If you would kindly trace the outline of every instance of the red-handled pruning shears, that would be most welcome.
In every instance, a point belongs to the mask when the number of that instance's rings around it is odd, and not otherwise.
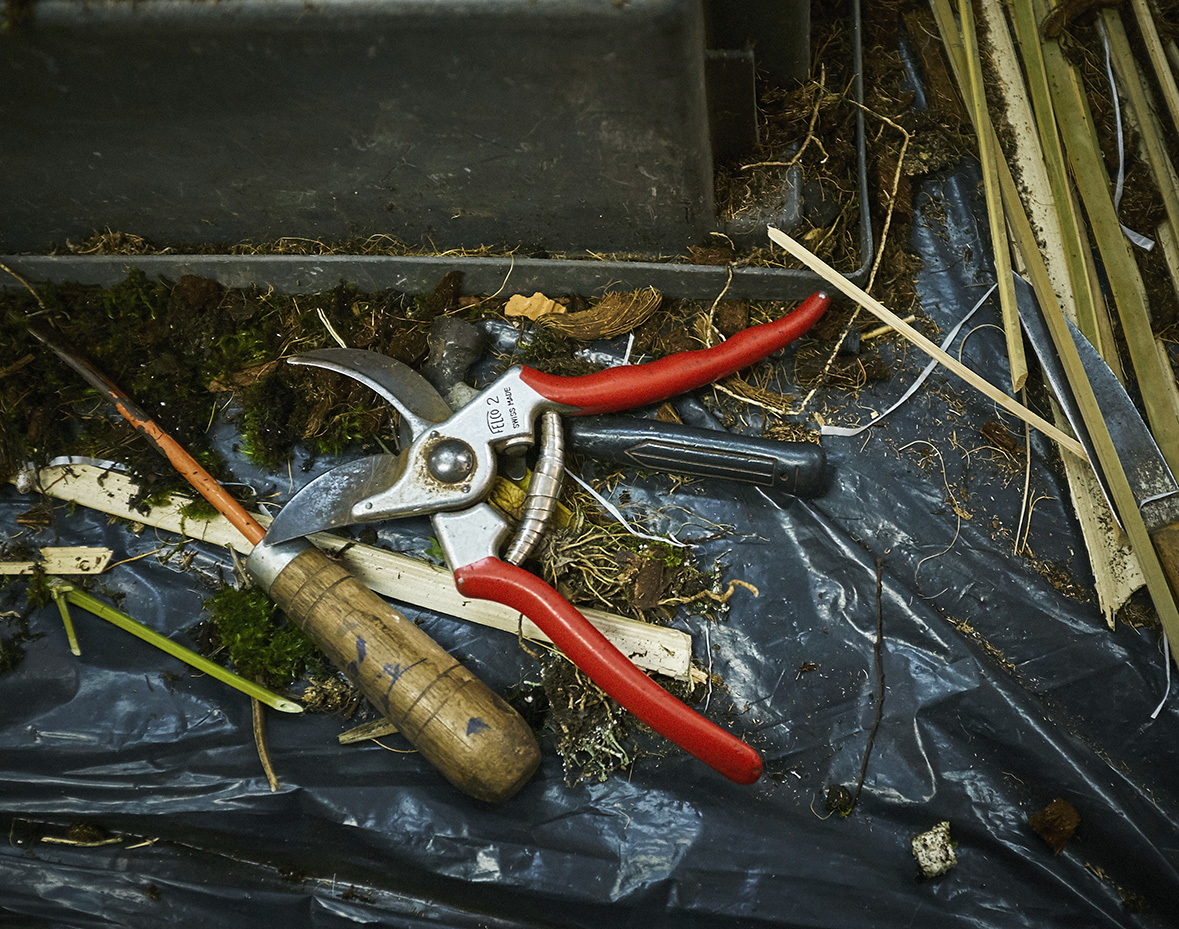
[[[647,364],[619,367],[579,377],[557,377],[522,365],[512,368],[454,413],[429,382],[405,365],[373,352],[329,348],[292,358],[291,362],[335,370],[365,383],[396,407],[413,442],[399,454],[376,455],[342,465],[312,480],[279,513],[267,533],[266,544],[275,544],[328,528],[411,515],[430,515],[438,541],[463,595],[497,601],[528,616],[596,684],[646,724],[732,780],[746,785],[759,779],[763,763],[756,750],[685,706],[644,674],[552,587],[520,566],[544,532],[557,500],[563,475],[563,445],[560,416],[607,413],[647,405],[708,384],[765,357],[800,337],[820,318],[831,300],[817,292],[784,318],[745,330],[713,348],[676,354]],[[497,455],[533,443],[540,424],[540,446],[521,521],[515,529],[487,500],[497,473]]]

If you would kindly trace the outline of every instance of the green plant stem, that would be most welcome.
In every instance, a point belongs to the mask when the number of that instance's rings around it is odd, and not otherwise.
[[[293,713],[304,712],[301,705],[233,672],[173,641],[88,594],[69,584],[53,583],[51,587],[53,596],[68,624],[66,601],[88,611],[197,669],[282,712]]]
[[[58,596],[57,592],[57,588],[54,588],[54,599],[59,609],[67,637],[71,653],[76,656],[80,656],[81,652],[76,633],[64,596]]]

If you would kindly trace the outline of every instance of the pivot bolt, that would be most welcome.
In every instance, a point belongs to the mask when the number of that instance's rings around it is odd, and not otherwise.
[[[476,459],[474,451],[467,443],[459,439],[449,438],[438,442],[429,452],[427,458],[427,468],[431,476],[444,484],[455,484],[467,479],[475,469]]]

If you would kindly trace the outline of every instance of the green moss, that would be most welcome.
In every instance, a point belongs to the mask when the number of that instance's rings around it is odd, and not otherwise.
[[[180,512],[182,519],[203,520],[210,519],[218,515],[218,510],[210,503],[202,497],[196,497],[190,502],[181,507]]]
[[[411,364],[425,354],[428,321],[411,319],[414,299],[392,291],[365,295],[346,285],[320,294],[289,297],[254,288],[227,289],[215,281],[185,275],[175,282],[152,279],[137,269],[107,289],[66,283],[38,283],[46,323],[56,328],[219,480],[232,480],[224,464],[210,452],[209,424],[234,396],[238,400],[243,449],[253,463],[271,470],[284,470],[297,443],[304,443],[313,455],[342,453],[351,447],[372,447],[389,422],[389,409],[372,391],[338,375],[274,364],[284,357],[330,344],[329,327],[351,346],[383,352]],[[172,492],[190,493],[187,483],[77,375],[26,334],[25,317],[40,310],[31,294],[18,288],[0,294],[0,343],[8,348],[10,375],[0,379],[0,481],[9,478],[26,460],[41,464],[58,455],[73,454],[122,462],[143,489],[135,504]]]
[[[236,590],[228,587],[219,591],[205,603],[219,641],[238,673],[247,678],[277,689],[285,687],[311,670],[320,670],[323,665],[322,656],[312,640],[295,625],[286,621],[276,606],[259,589]]]
[[[542,326],[536,326],[531,329],[526,340],[522,340],[519,350],[519,358],[511,359],[511,363],[521,361],[541,371],[564,376],[576,376],[591,373],[600,367],[578,357],[575,350],[579,347],[579,343],[553,330],[547,329]]]
[[[23,660],[25,654],[23,645],[27,639],[20,633],[10,636],[0,636],[0,673],[13,670],[19,666]]]
[[[636,545],[634,550],[645,557],[660,561],[668,568],[676,568],[685,565],[684,549],[662,542],[654,540],[641,540],[635,539],[643,544]]]
[[[0,599],[0,674],[12,670],[20,666],[25,656],[25,645],[41,636],[30,631],[28,621],[28,611],[50,604],[52,599],[45,576],[41,573],[36,573],[30,578],[11,576],[5,576],[0,584],[0,591],[4,595]],[[9,608],[17,606],[22,592],[28,608],[19,610]]]
[[[52,592],[45,574],[38,569],[30,576],[26,596],[29,607],[34,609],[46,606],[53,602]]]
[[[312,441],[312,450],[322,454],[337,455],[342,453],[352,446],[364,445],[374,438],[373,425],[375,420],[371,406],[362,408],[346,408],[340,411],[339,415],[334,416],[327,429]]]
[[[300,436],[292,427],[292,421],[299,417],[297,397],[284,375],[272,374],[257,381],[242,392],[242,405],[241,426],[243,450],[252,461],[263,467],[276,468],[286,460]]]

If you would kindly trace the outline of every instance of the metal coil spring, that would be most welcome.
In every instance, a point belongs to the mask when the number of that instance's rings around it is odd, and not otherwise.
[[[541,415],[539,456],[529,484],[523,508],[523,514],[515,535],[502,560],[519,566],[531,554],[548,526],[557,504],[564,476],[564,437],[559,413],[548,411]]]

